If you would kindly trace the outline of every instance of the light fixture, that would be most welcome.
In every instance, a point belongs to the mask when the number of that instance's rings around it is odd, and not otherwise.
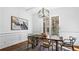
[[[49,16],[49,10],[45,8],[42,8],[42,9],[38,11],[38,15],[41,17],[44,17]]]

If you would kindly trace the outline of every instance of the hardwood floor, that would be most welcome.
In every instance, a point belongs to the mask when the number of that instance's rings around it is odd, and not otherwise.
[[[12,46],[1,49],[0,50],[1,51],[47,51],[49,50],[46,50],[48,49],[42,50],[38,50],[40,49],[39,45],[33,49],[31,48],[30,48],[27,50],[27,46],[26,48],[27,44],[28,41],[24,41],[24,42],[16,44]],[[79,51],[79,46],[74,46],[74,51]],[[49,51],[51,51],[52,51],[50,47],[50,50]],[[71,49],[70,47],[69,49]],[[54,49],[54,51],[55,51],[55,50]],[[61,50],[60,49],[60,51],[61,51]],[[63,51],[64,51],[64,50],[63,49]]]
[[[79,51],[79,46],[74,46],[74,50],[77,51]]]
[[[24,42],[13,45],[2,49],[0,49],[0,51],[15,51],[24,50],[26,48],[27,42],[28,41],[24,41]]]

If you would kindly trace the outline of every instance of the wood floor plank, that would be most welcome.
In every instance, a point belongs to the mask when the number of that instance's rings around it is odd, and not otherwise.
[[[0,49],[0,51],[14,51],[19,48],[23,46],[27,45],[27,41],[25,41],[20,43],[7,47],[2,49]]]

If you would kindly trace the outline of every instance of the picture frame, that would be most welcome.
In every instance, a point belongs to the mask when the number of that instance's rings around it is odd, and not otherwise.
[[[28,30],[28,20],[27,19],[19,18],[21,17],[11,16],[11,30]]]

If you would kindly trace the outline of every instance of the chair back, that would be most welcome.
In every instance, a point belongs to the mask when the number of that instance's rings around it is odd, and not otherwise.
[[[60,39],[63,40],[63,37],[61,35]]]
[[[44,42],[47,42],[49,40],[45,37],[43,37],[40,39]]]
[[[58,37],[60,38],[60,41],[61,39],[63,43],[63,37],[62,36]]]
[[[72,37],[72,39],[70,39],[70,43],[73,45],[75,43],[76,39],[75,37]]]

